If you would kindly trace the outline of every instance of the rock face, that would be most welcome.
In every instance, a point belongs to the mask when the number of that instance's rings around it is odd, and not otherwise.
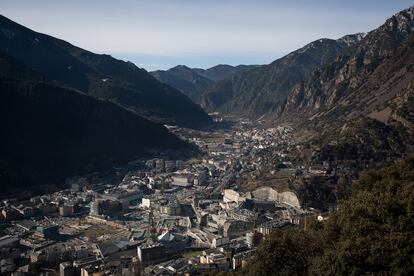
[[[104,101],[54,82],[47,81],[43,75],[23,65],[7,55],[0,52],[0,120],[3,130],[0,139],[0,183],[2,183],[1,195],[18,188],[36,191],[39,184],[60,184],[64,178],[74,174],[83,173],[104,169],[144,156],[150,155],[152,150],[181,149],[189,149],[188,145],[183,142],[161,125],[141,117],[135,113],[109,101]]]
[[[275,61],[268,65],[260,66],[246,72],[235,75],[230,79],[223,80],[204,92],[200,100],[201,105],[208,111],[218,111],[228,115],[248,117],[252,119],[256,119],[268,113],[276,111],[278,107],[286,98],[290,90],[297,84],[303,80],[305,76],[309,74],[317,68],[333,59],[340,53],[347,49],[356,43],[362,38],[363,34],[354,34],[337,40],[327,39],[321,39],[313,42],[298,50],[291,53],[286,56]]]
[[[147,72],[137,67],[132,63],[115,59],[108,55],[99,55],[79,48],[59,39],[32,31],[0,15],[0,50],[15,58],[27,66],[35,69],[43,74],[50,80],[54,80],[98,98],[112,101],[122,105],[141,115],[160,122],[191,127],[202,127],[212,123],[211,118],[198,106],[187,97],[175,89],[158,81]]]
[[[257,199],[271,201],[276,201],[281,202],[301,209],[301,205],[298,198],[295,193],[291,191],[287,191],[279,192],[269,187],[261,187],[252,192],[252,197]]]

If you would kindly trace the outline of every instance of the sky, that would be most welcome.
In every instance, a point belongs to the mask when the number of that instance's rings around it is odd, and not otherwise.
[[[388,18],[397,12],[414,4],[414,1],[398,0],[293,0],[287,1],[273,0],[98,0],[0,0],[0,14],[36,31],[48,34],[65,40],[82,48],[98,53],[109,54],[116,58],[130,61],[149,71],[170,68],[179,64],[184,64],[191,67],[208,68],[218,64],[266,64],[319,38],[338,38],[344,35],[359,32],[367,32],[379,26]]]

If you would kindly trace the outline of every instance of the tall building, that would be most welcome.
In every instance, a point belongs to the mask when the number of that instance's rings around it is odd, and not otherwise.
[[[102,215],[103,211],[103,209],[102,202],[100,200],[96,200],[90,203],[90,214],[93,215]]]
[[[62,262],[64,263],[60,263],[59,268],[60,276],[75,276],[76,274],[76,269],[73,267],[71,262]]]

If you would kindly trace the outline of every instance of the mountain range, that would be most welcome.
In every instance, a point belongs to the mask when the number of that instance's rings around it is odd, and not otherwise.
[[[413,130],[412,112],[413,82],[413,46],[414,6],[389,18],[383,25],[367,34],[348,35],[337,40],[321,39],[313,42],[267,65],[261,66],[218,82],[206,89],[201,96],[201,104],[207,111],[217,111],[225,115],[256,119],[260,118],[269,122],[287,122],[323,128],[335,126],[345,121],[362,116],[378,120],[385,123],[397,122]]]
[[[397,157],[413,150],[414,115],[414,46],[414,6],[394,15],[378,28],[366,34],[360,33],[345,36],[339,39],[319,39],[267,65],[256,66],[247,70],[216,81],[202,90],[199,94],[197,102],[208,112],[216,112],[229,117],[259,120],[269,125],[288,124],[296,128],[299,139],[313,141],[322,150],[321,154],[335,159],[335,152],[343,158],[354,159],[365,154],[365,161],[381,159],[380,153],[388,152],[384,155]],[[343,154],[344,147],[353,148],[353,154]]]
[[[201,127],[211,124],[211,118],[197,105],[192,102],[189,98],[170,86],[159,82],[143,69],[139,68],[132,63],[118,60],[108,55],[102,55],[93,53],[75,46],[67,42],[44,34],[38,33],[16,23],[3,16],[0,16],[0,50],[15,58],[25,65],[38,71],[48,78],[98,98],[112,101],[154,121],[170,124],[176,124],[188,127]]]
[[[244,65],[234,66],[221,64],[207,69],[195,68],[190,68],[184,65],[179,65],[168,70],[159,70],[151,72],[150,73],[161,82],[173,86],[189,97],[195,102],[199,103],[201,94],[211,86],[222,80],[231,78],[234,75],[242,73],[256,67],[255,65]]]
[[[362,38],[362,34],[348,35],[338,40],[326,39],[320,39],[309,44],[267,65],[259,66],[250,70],[235,75],[231,78],[222,80],[206,90],[202,93],[200,103],[207,111],[218,111],[225,114],[252,118],[256,119],[275,109],[279,103],[283,101],[292,87],[317,68],[335,58],[340,52],[356,43]]]

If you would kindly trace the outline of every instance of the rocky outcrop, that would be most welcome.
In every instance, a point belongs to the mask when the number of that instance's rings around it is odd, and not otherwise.
[[[251,198],[256,199],[270,201],[276,201],[290,205],[294,207],[301,208],[301,205],[299,200],[297,196],[294,192],[290,191],[287,191],[279,192],[269,187],[261,187],[251,192]]]

